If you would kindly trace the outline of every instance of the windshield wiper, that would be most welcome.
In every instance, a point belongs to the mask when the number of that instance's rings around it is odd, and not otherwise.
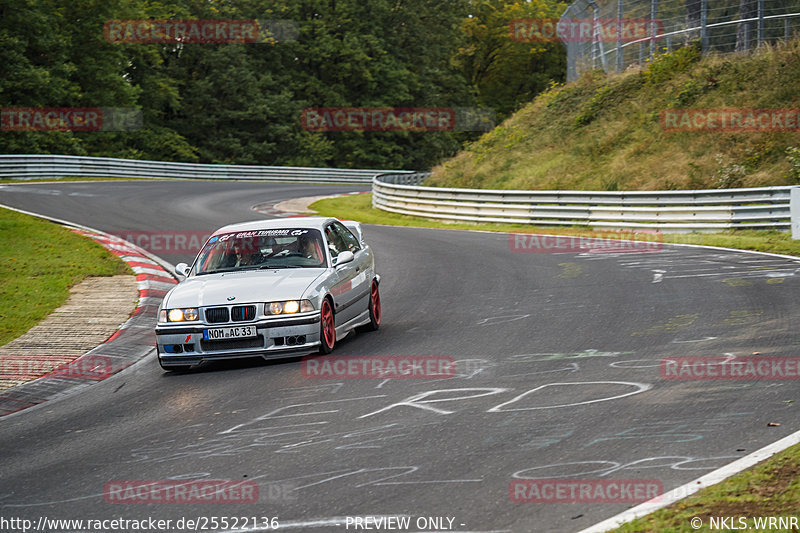
[[[197,272],[196,275],[205,275],[223,273],[227,273],[235,271],[231,269],[216,269],[218,270],[203,271]]]
[[[257,268],[260,269],[274,269],[293,268],[303,268],[302,266],[298,265],[263,265]]]
[[[243,271],[250,270],[258,269],[258,266],[241,266],[239,267],[235,267],[219,269],[208,271],[198,272],[198,275],[210,274],[225,273],[234,273]]]
[[[231,268],[212,270],[214,271],[206,271],[198,272],[197,275],[201,275],[223,273],[231,273],[254,270],[278,269],[301,268],[306,268],[301,265],[254,265],[252,266],[243,266]]]

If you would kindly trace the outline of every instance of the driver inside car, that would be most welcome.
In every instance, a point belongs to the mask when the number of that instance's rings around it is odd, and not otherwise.
[[[319,246],[311,236],[307,235],[303,235],[298,240],[298,250],[305,258],[313,259],[316,263],[321,261]]]
[[[231,251],[227,254],[223,268],[232,268],[236,267],[257,265],[261,263],[264,258],[255,242],[249,240],[247,241],[234,241],[231,247]]]

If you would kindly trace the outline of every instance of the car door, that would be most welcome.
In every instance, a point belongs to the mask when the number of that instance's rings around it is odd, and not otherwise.
[[[367,309],[371,275],[372,260],[371,253],[368,248],[363,247],[356,236],[345,226],[336,221],[333,225],[335,229],[345,243],[349,251],[353,252],[356,275],[353,279],[352,284],[352,288],[355,293],[354,298],[360,311]]]
[[[349,250],[349,246],[339,230],[335,226],[333,222],[325,226],[325,234],[326,244],[330,253],[332,265],[336,272],[332,275],[331,293],[334,298],[335,322],[338,327],[358,315],[357,299],[358,277],[361,269],[359,264],[356,260],[342,265],[337,265],[339,255],[343,252]]]

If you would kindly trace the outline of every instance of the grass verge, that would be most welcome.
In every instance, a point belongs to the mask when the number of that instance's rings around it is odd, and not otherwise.
[[[615,531],[622,532],[646,532],[708,531],[732,528],[768,531],[776,528],[760,527],[752,520],[757,517],[775,517],[796,515],[800,505],[800,445],[795,445],[765,461],[722,482],[702,490],[695,494],[668,507],[623,525]],[[709,520],[713,517],[733,517],[733,524],[729,521],[726,528],[713,527]],[[700,517],[702,526],[698,529],[692,528],[691,521]],[[739,516],[747,520],[746,525],[739,522]],[[788,529],[778,528],[783,531]]]
[[[478,140],[465,146],[459,154],[434,168],[428,186],[532,190],[655,190],[728,188],[800,184],[800,143],[796,129],[779,127],[775,118],[766,128],[723,128],[719,121],[705,129],[684,122],[685,110],[736,109],[745,117],[758,116],[763,109],[796,108],[800,97],[800,38],[786,43],[764,46],[751,54],[703,55],[697,43],[655,57],[640,67],[610,76],[594,70],[569,85],[552,87]],[[681,117],[681,123],[667,121],[666,116]]]
[[[0,301],[4,303],[0,308],[0,347],[18,337],[42,320],[67,300],[71,286],[90,276],[107,276],[133,273],[127,265],[94,241],[76,234],[64,227],[27,215],[6,209],[0,209]]]
[[[354,220],[367,224],[375,224],[437,228],[460,229],[515,233],[539,233],[546,234],[603,237],[614,238],[615,233],[576,227],[571,228],[534,226],[525,224],[461,223],[450,223],[437,220],[391,213],[373,208],[371,202],[372,194],[359,194],[317,201],[309,206],[321,215]],[[658,241],[673,243],[706,245],[800,256],[800,240],[793,240],[788,232],[740,230],[718,233],[663,234],[658,235]],[[630,232],[620,232],[619,237],[631,239]],[[654,240],[651,236],[643,240]]]

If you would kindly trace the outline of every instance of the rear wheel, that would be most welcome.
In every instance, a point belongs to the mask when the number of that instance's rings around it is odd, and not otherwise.
[[[328,354],[332,352],[335,346],[336,338],[334,317],[332,307],[329,299],[327,298],[323,300],[321,312],[320,331],[320,353],[324,354]]]
[[[370,322],[366,325],[365,329],[372,331],[379,330],[381,319],[381,307],[378,282],[373,279],[370,291],[369,312]]]

